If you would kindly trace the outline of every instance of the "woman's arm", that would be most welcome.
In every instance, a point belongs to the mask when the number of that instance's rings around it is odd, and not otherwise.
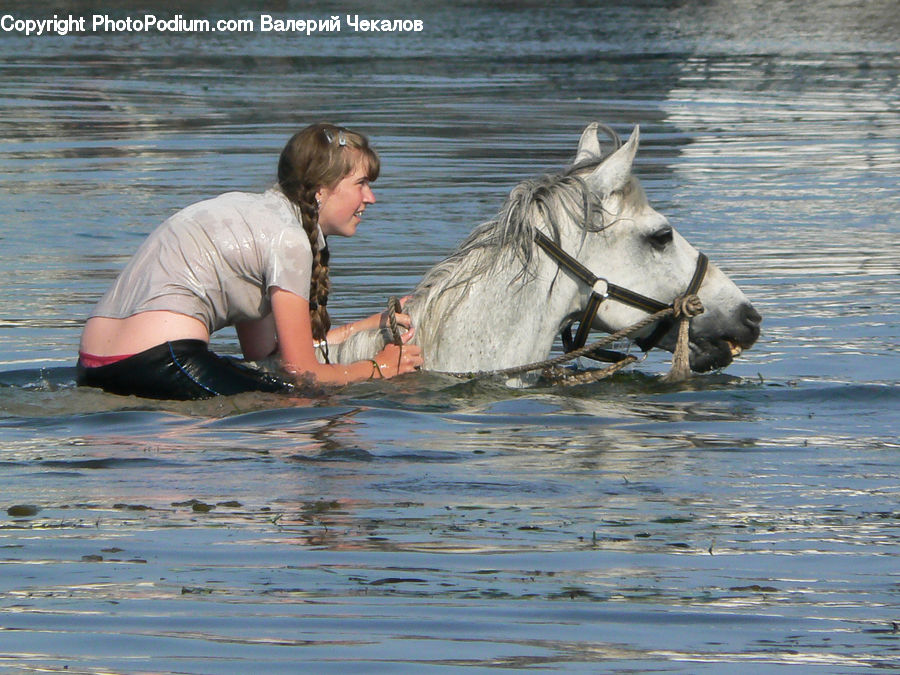
[[[274,317],[271,313],[262,319],[237,323],[235,327],[244,358],[252,361],[264,359],[272,355],[278,348],[276,336]]]
[[[284,368],[297,377],[308,375],[320,383],[340,384],[380,377],[391,377],[414,370],[423,364],[420,348],[414,345],[389,345],[377,354],[374,361],[363,361],[347,364],[322,364],[315,357],[308,301],[300,296],[276,287],[271,289],[271,303],[277,341]]]
[[[369,330],[375,330],[387,326],[388,318],[387,312],[381,312],[348,324],[333,328],[327,333],[327,342],[330,344],[337,344],[346,340],[352,335],[358,332]],[[411,319],[408,314],[398,312],[394,315],[398,325],[408,331],[411,329]],[[401,308],[411,296],[406,296],[400,300]]]

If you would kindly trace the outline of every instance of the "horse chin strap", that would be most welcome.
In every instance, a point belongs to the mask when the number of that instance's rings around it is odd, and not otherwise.
[[[699,253],[693,276],[684,294],[667,304],[616,285],[593,273],[542,232],[535,231],[535,242],[561,267],[571,273],[592,289],[591,296],[579,322],[578,329],[573,339],[571,331],[572,323],[564,327],[561,334],[564,348],[567,353],[584,346],[592,324],[602,302],[609,298],[651,314],[671,308],[675,320],[679,321],[679,335],[672,369],[667,377],[671,379],[683,379],[689,376],[690,370],[688,363],[688,337],[689,319],[703,312],[702,304],[696,294],[705,277],[708,267],[708,258],[704,253]],[[634,340],[645,353],[654,347],[672,327],[673,319],[666,319],[659,322],[649,336]],[[621,360],[624,355],[601,349],[596,355],[600,360]]]

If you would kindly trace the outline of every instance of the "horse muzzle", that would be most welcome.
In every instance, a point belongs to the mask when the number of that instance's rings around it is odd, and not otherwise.
[[[748,303],[743,303],[739,307],[733,320],[724,323],[716,321],[706,325],[698,318],[697,325],[692,325],[690,333],[690,366],[694,372],[705,372],[727,366],[739,355],[754,344],[760,335],[761,315]],[[667,336],[662,347],[667,348],[675,342]]]

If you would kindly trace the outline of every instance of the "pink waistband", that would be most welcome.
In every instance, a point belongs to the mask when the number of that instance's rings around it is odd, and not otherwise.
[[[79,351],[79,364],[86,368],[95,368],[109,365],[133,356],[133,354],[105,356],[98,356]]]

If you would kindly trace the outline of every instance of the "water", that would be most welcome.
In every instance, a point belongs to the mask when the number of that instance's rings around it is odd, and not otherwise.
[[[647,2],[613,9],[577,3],[383,5],[377,16],[422,18],[422,33],[303,37],[273,34],[0,36],[0,267],[0,507],[15,508],[0,519],[0,669],[12,672],[421,672],[495,668],[571,672],[857,672],[900,667],[900,507],[897,367],[900,170],[900,16],[894,2]],[[675,387],[658,381],[668,362],[659,354],[611,381],[565,390],[511,390],[493,383],[461,383],[433,375],[355,387],[308,403],[255,395],[192,403],[151,402],[74,389],[72,367],[81,321],[142,238],[167,215],[190,202],[231,189],[261,190],[271,183],[276,154],[292,130],[323,118],[367,131],[383,156],[377,203],[356,238],[333,242],[334,319],[350,320],[381,309],[387,296],[404,292],[477,223],[493,215],[515,181],[567,163],[583,125],[598,118],[625,134],[639,122],[643,141],[636,168],[655,206],[738,282],[765,317],[760,342],[726,370]],[[255,17],[233,3],[207,15],[198,2],[177,9],[187,17]],[[358,5],[325,3],[311,14],[375,13]],[[283,1],[271,13],[306,17],[309,8]],[[34,3],[17,16],[50,17],[57,8]],[[233,332],[215,340],[226,353],[238,350]]]

